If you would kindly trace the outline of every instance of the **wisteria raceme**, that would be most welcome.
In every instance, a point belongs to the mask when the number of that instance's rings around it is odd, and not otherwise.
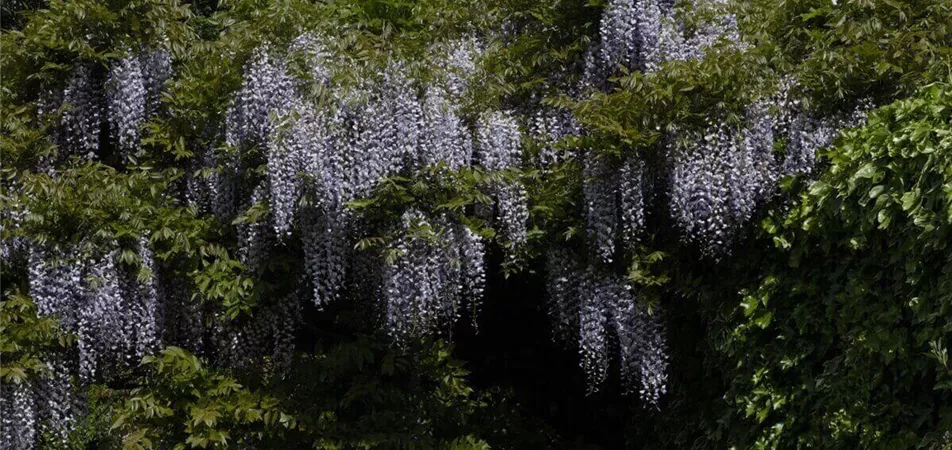
[[[31,450],[35,448],[60,447],[66,444],[69,433],[75,424],[74,409],[76,400],[71,391],[70,375],[61,353],[44,355],[48,360],[42,362],[46,370],[39,372],[27,379],[3,383],[0,387],[0,449]]]
[[[606,7],[600,23],[601,46],[600,51],[601,63],[612,73],[619,67],[629,70],[637,70],[650,71],[655,69],[661,56],[658,42],[664,15],[670,12],[663,2],[656,0],[612,0]]]
[[[93,158],[97,156],[99,149],[99,140],[104,112],[103,82],[94,73],[92,67],[85,64],[77,64],[74,69],[73,74],[63,94],[63,101],[67,104],[67,108],[62,117],[64,138],[64,146],[70,154],[78,155],[88,158]]]
[[[345,108],[341,107],[328,116],[322,116],[317,110],[306,107],[300,111],[300,116],[304,121],[302,126],[315,128],[302,132],[309,133],[314,141],[306,158],[306,172],[313,183],[304,189],[313,196],[316,206],[326,212],[333,213],[344,208],[346,176],[345,155],[339,150],[345,147],[337,142],[343,134],[341,130],[345,127],[345,121],[349,113]]]
[[[367,101],[359,101],[349,110],[352,114],[344,124],[350,126],[343,141],[338,141],[336,150],[344,155],[345,167],[349,179],[344,190],[347,200],[369,196],[378,182],[384,178],[398,173],[405,156],[400,152],[405,149],[410,138],[407,134],[416,132],[405,127],[401,129],[397,125],[397,120],[390,114],[402,112],[413,114],[409,111],[390,107],[390,103],[396,103],[400,100],[389,101],[388,95],[399,95],[396,89],[378,89],[369,90],[366,95]],[[412,116],[398,118],[400,122],[406,123],[411,120]]]
[[[449,50],[447,59],[437,61],[443,70],[448,74],[445,86],[451,98],[455,103],[460,101],[469,88],[469,78],[477,69],[476,63],[483,50],[482,45],[476,37],[467,37],[447,44],[446,46]],[[437,49],[438,54],[443,52]]]
[[[521,135],[517,121],[508,113],[496,112],[477,123],[477,161],[487,170],[496,172],[519,167],[521,163]],[[528,195],[519,181],[498,181],[492,187],[496,196],[496,218],[499,224],[503,240],[513,246],[525,242],[528,216]]]
[[[527,127],[529,136],[536,140],[540,147],[538,157],[539,163],[545,170],[574,156],[570,151],[557,149],[556,145],[563,139],[569,136],[576,136],[581,134],[581,127],[572,115],[570,111],[561,109],[548,108],[538,110],[529,118]]]
[[[38,406],[38,419],[41,424],[40,435],[46,437],[53,446],[62,446],[66,444],[69,432],[74,428],[75,422],[74,409],[77,400],[71,391],[70,372],[65,362],[60,358],[54,357],[52,362],[47,362],[47,372],[38,379],[33,381],[37,384],[34,389]]]
[[[580,364],[587,377],[589,392],[597,392],[608,376],[610,361],[610,309],[614,303],[613,292],[613,286],[594,274],[589,274],[581,283],[582,288],[579,310],[579,350],[581,358]]]
[[[134,363],[142,357],[151,353],[161,347],[161,308],[158,288],[154,274],[159,270],[152,251],[148,246],[147,238],[140,238],[135,249],[139,256],[141,265],[145,272],[144,276],[140,276],[126,267],[124,277],[123,276],[124,292],[128,302],[131,321],[135,331]]]
[[[645,228],[645,209],[646,197],[645,193],[646,183],[645,163],[636,157],[629,157],[623,163],[618,173],[619,193],[618,207],[619,205],[622,238],[629,246],[638,241]]]
[[[200,302],[193,301],[189,292],[189,287],[185,278],[166,268],[158,267],[154,273],[156,279],[155,283],[158,297],[161,301],[160,313],[162,318],[160,323],[161,341],[167,344],[172,343],[199,355],[205,352],[204,331],[204,322],[206,315],[201,306]]]
[[[457,226],[446,224],[444,219],[428,220],[421,212],[412,210],[404,214],[400,237],[393,243],[390,250],[393,254],[392,261],[388,261],[385,270],[385,326],[397,343],[429,332],[446,330],[460,317],[462,304],[466,298],[478,298],[482,292],[482,287],[475,284],[485,279],[481,242],[475,235]],[[474,287],[477,292],[466,292]]]
[[[31,450],[35,448],[37,436],[37,414],[34,396],[30,385],[26,382],[0,385],[0,411],[3,415],[0,419],[0,431],[2,435],[0,441],[0,450]]]
[[[663,324],[658,310],[651,314],[643,310],[639,315],[641,322],[641,330],[637,354],[641,358],[638,364],[640,375],[639,381],[640,385],[639,394],[642,400],[646,403],[657,406],[660,399],[667,391],[669,357]]]
[[[28,253],[29,248],[26,239],[20,235],[11,235],[22,223],[28,212],[15,205],[6,204],[0,213],[0,224],[3,228],[0,232],[0,264],[11,266],[17,262],[23,260]],[[7,192],[10,193],[12,189],[7,188]]]
[[[674,166],[671,172],[670,205],[672,216],[688,240],[699,243],[703,251],[712,256],[717,256],[727,247],[737,218],[733,215],[732,203],[741,203],[733,197],[746,195],[748,187],[743,184],[742,168],[736,166],[734,156],[739,150],[738,140],[729,130],[721,127],[715,127],[700,134],[690,137],[687,145],[677,150],[674,156]]]
[[[637,392],[644,403],[656,406],[667,390],[667,377],[669,360],[663,326],[658,309],[652,312],[638,302],[630,286],[615,284],[613,297],[614,301],[611,314],[614,328],[618,338],[620,367],[622,383],[628,393]]]
[[[784,175],[809,175],[813,170],[816,158],[816,151],[833,143],[840,129],[857,125],[865,120],[864,105],[859,105],[850,117],[819,117],[806,110],[796,93],[800,86],[796,79],[790,76],[781,78],[777,91],[763,102],[771,121],[772,129],[775,139],[784,138],[787,142],[780,171]]]
[[[382,114],[381,147],[390,149],[389,173],[397,173],[405,166],[415,168],[419,166],[434,164],[439,161],[446,161],[451,165],[460,164],[459,159],[469,157],[452,152],[459,147],[449,145],[444,148],[440,144],[450,144],[439,139],[439,135],[426,136],[426,132],[433,132],[425,128],[431,122],[424,117],[424,107],[416,94],[416,86],[405,74],[406,68],[404,64],[398,61],[383,74],[378,93]],[[450,123],[448,129],[439,131],[450,133],[454,131]],[[424,148],[428,143],[430,148]]]
[[[609,265],[614,260],[616,237],[618,230],[618,196],[616,195],[618,187],[618,173],[605,158],[599,158],[595,152],[589,151],[584,155],[583,168],[583,196],[588,240],[591,250],[598,261]]]
[[[378,326],[385,323],[385,306],[383,300],[385,296],[385,279],[387,268],[382,253],[379,249],[363,249],[349,253],[346,287],[350,303],[355,313],[364,319],[366,323]],[[357,225],[357,236],[365,236],[369,234],[362,223]]]
[[[727,1],[722,0],[708,0],[704,1],[695,1],[693,8],[708,10],[713,17],[709,20],[705,20],[696,27],[691,35],[686,35],[683,24],[677,23],[671,15],[665,19],[662,25],[662,32],[659,40],[661,57],[665,60],[684,61],[702,58],[711,49],[723,41],[736,48],[743,49],[745,45],[742,40],[739,31],[736,18],[728,9]]]
[[[737,25],[737,18],[726,10],[727,6],[725,2],[717,0],[713,0],[698,7],[706,7],[715,10],[714,18],[710,21],[705,21],[701,26],[697,28],[691,36],[685,36],[681,26],[669,22],[669,26],[680,29],[677,31],[665,33],[666,40],[662,40],[662,51],[666,59],[680,61],[702,58],[706,52],[722,41],[739,48],[744,48]]]
[[[414,167],[419,167],[435,164],[442,161],[452,170],[457,170],[470,164],[473,157],[473,145],[472,140],[460,117],[456,114],[456,109],[440,89],[428,89],[424,96],[422,104],[422,128],[419,138],[419,148]]]
[[[562,333],[577,333],[581,359],[580,364],[587,377],[590,392],[596,392],[607,378],[612,357],[611,351],[617,348],[617,359],[622,383],[627,393],[637,392],[642,402],[655,406],[667,391],[668,355],[663,326],[658,311],[649,312],[646,306],[638,302],[635,289],[615,275],[603,273],[590,266],[586,268],[572,261],[572,254],[563,250],[549,256],[548,264],[548,289],[551,305],[550,314],[555,321],[555,331]],[[570,313],[572,306],[577,307],[577,316]]]
[[[500,112],[495,112],[479,122],[477,129],[477,139],[478,143],[477,154],[477,159],[480,165],[490,171],[501,171],[513,167],[517,167],[521,161],[521,141],[518,123],[511,115]]]
[[[524,186],[518,182],[512,182],[495,186],[495,191],[497,199],[496,214],[496,221],[502,241],[514,246],[525,242],[527,238],[527,224],[529,217],[528,194]]]
[[[276,243],[274,236],[274,228],[267,219],[258,218],[256,222],[243,223],[238,226],[239,252],[239,258],[251,273],[259,273],[265,268],[269,258],[270,250]],[[263,183],[255,188],[250,199],[251,208],[256,208],[268,200],[268,186]]]
[[[71,136],[67,119],[75,119],[71,112],[72,104],[65,101],[67,89],[48,88],[40,92],[35,101],[36,117],[39,123],[54,123],[58,122],[59,126],[57,131],[52,140],[58,147],[58,151],[54,154],[40,154],[33,170],[37,173],[45,173],[51,176],[55,176],[58,168],[57,163],[61,162],[71,155],[84,153],[75,150],[75,146],[70,142]],[[18,190],[13,181],[11,185],[4,186],[9,192]],[[64,107],[62,115],[58,115],[59,110]],[[78,71],[74,68],[73,73],[73,78]],[[70,84],[76,81],[72,78]]]
[[[308,160],[318,162],[325,153],[323,148],[324,142],[323,129],[314,113],[296,98],[290,105],[270,138],[268,149],[268,181],[270,185],[270,204],[274,225],[274,230],[278,237],[284,238],[290,235],[298,205],[304,192],[302,174],[308,171]]]
[[[323,86],[328,85],[331,81],[331,72],[328,64],[333,57],[332,53],[325,47],[326,40],[325,36],[312,32],[308,32],[297,37],[292,43],[289,49],[289,53],[292,59],[296,57],[303,57],[303,63],[306,73],[307,80],[302,80],[310,82],[317,86]]]
[[[774,131],[774,118],[770,115],[768,105],[761,102],[750,106],[746,114],[748,123],[743,132],[743,150],[740,156],[743,166],[749,168],[742,173],[747,179],[747,184],[751,191],[752,201],[748,210],[734,212],[746,220],[753,212],[754,208],[773,196],[780,173],[780,168],[774,153],[776,138]]]
[[[216,358],[229,367],[244,367],[260,362],[264,357],[278,369],[286,368],[290,362],[294,352],[294,334],[300,322],[301,299],[299,290],[295,289],[285,295],[277,296],[275,301],[259,306],[253,316],[237,321],[219,317],[216,323],[215,339],[217,346]]]
[[[301,312],[302,296],[300,290],[297,289],[280,298],[278,303],[266,318],[267,324],[270,329],[272,343],[270,347],[272,360],[280,367],[287,368],[290,364],[294,350],[295,333],[301,321]]]
[[[789,128],[786,133],[788,141],[781,171],[784,175],[801,174],[809,175],[815,166],[817,150],[831,145],[840,134],[843,129],[859,125],[865,121],[866,111],[871,110],[871,105],[864,103],[857,106],[853,113],[849,115],[819,118],[803,113],[793,118]]]
[[[114,250],[108,253],[90,258],[87,262],[88,276],[93,284],[87,285],[86,302],[80,313],[79,327],[80,375],[85,381],[97,376],[106,376],[110,370],[124,367],[132,361],[130,349],[135,341],[130,337],[134,332],[134,324],[130,324],[126,319],[126,303],[122,297],[119,271],[115,264],[119,253]]]
[[[212,212],[220,218],[230,218],[237,214],[241,200],[239,187],[241,183],[241,161],[237,155],[219,153],[212,149],[207,159],[212,165],[212,172],[210,177],[205,180],[210,193],[211,207]]]
[[[75,254],[62,255],[58,259],[51,251],[35,246],[31,246],[29,258],[29,280],[30,294],[36,305],[39,314],[43,316],[56,315],[66,330],[76,330],[79,315],[79,309],[84,303],[83,294],[84,268],[78,261]]]
[[[750,219],[757,207],[774,194],[779,169],[773,153],[774,142],[772,120],[763,105],[754,105],[748,113],[748,126],[741,130],[724,125],[714,125],[702,133],[690,134],[686,144],[673,150],[673,166],[670,176],[670,208],[672,216],[688,240],[698,243],[706,254],[715,258],[727,250],[736,231]]]
[[[584,273],[578,260],[574,254],[560,247],[554,247],[546,256],[546,274],[547,312],[549,316],[554,341],[573,346],[578,345],[579,325],[579,302],[582,294],[580,278]]]
[[[314,303],[320,307],[336,299],[345,279],[349,248],[350,250],[348,228],[351,221],[350,214],[342,208],[328,209],[309,208],[304,214],[303,220],[309,225],[302,230],[301,237],[303,245],[306,271],[312,276],[314,291]]]
[[[29,274],[30,294],[36,303],[39,314],[57,316],[65,330],[78,336],[79,375],[86,382],[98,376],[109,376],[117,369],[127,367],[159,346],[159,298],[153,281],[140,282],[136,274],[124,267],[117,266],[118,250],[91,256],[57,254],[43,248],[34,248],[30,257],[31,265]],[[138,250],[145,265],[154,266],[150,251],[143,246]]]
[[[243,146],[265,146],[274,126],[271,116],[281,106],[286,105],[292,100],[294,83],[291,77],[286,73],[284,61],[271,55],[266,49],[258,49],[246,68],[244,82],[227,113],[226,138],[228,144],[236,147]]]
[[[269,161],[269,181],[275,185],[277,194],[275,228],[281,235],[285,235],[291,219],[288,203],[293,203],[297,193],[294,187],[301,156],[278,144],[273,134],[281,119],[294,112],[289,108],[295,104],[295,81],[287,72],[285,59],[273,55],[267,48],[258,48],[246,66],[243,85],[234,97],[226,114],[225,132],[226,144],[236,148],[254,148],[271,157]],[[236,154],[225,154],[216,156],[219,172],[213,177],[212,186],[214,209],[219,216],[228,217],[249,205],[242,203],[241,195],[253,194],[253,190],[245,192],[243,168]]]
[[[112,138],[121,150],[127,152],[137,147],[140,135],[140,127],[146,116],[146,78],[143,72],[140,60],[137,56],[130,54],[116,62],[110,71],[107,83],[108,116]]]
[[[805,115],[800,115],[794,119],[788,131],[789,138],[782,169],[783,174],[810,174],[813,169],[817,150],[830,144],[838,134],[838,130],[829,121],[813,119]]]
[[[316,305],[321,306],[336,298],[344,280],[349,247],[348,242],[351,217],[344,204],[344,157],[329,140],[334,137],[329,130],[326,137],[320,136],[322,127],[317,118],[304,109],[300,116],[301,120],[294,126],[306,128],[302,132],[310,135],[312,142],[306,161],[306,173],[313,179],[313,183],[308,189],[316,203],[300,212],[302,227],[300,232],[304,253],[306,271],[311,275],[314,292],[313,299]],[[343,125],[344,112],[340,111],[329,120],[332,124]]]
[[[148,116],[155,113],[158,109],[160,104],[161,93],[166,82],[172,75],[172,63],[170,53],[166,50],[160,48],[140,54],[138,58],[140,62],[141,71],[144,78],[143,84],[145,88],[146,100],[146,115]]]
[[[386,301],[386,327],[395,340],[402,341],[418,335],[423,332],[437,327],[438,315],[447,309],[453,308],[456,304],[451,292],[444,292],[447,286],[443,283],[444,279],[437,274],[440,269],[439,259],[444,255],[435,248],[436,244],[428,242],[424,239],[406,235],[412,227],[429,227],[420,214],[409,210],[404,216],[404,237],[395,242],[391,251],[396,253],[394,260],[388,267],[386,273],[385,297]]]
[[[617,284],[611,287],[616,292],[612,295],[611,312],[612,323],[618,342],[620,376],[624,389],[629,390],[640,381],[640,362],[647,357],[641,353],[644,349],[645,323],[642,309],[628,286]]]
[[[469,298],[471,319],[475,327],[486,283],[485,246],[482,238],[464,225],[456,225],[453,232],[454,236],[461,268],[462,290]]]
[[[617,72],[619,68],[649,72],[657,71],[662,62],[667,60],[682,61],[701,58],[711,48],[722,40],[743,47],[735,16],[729,12],[725,0],[693,0],[682,6],[694,9],[711,10],[714,19],[702,21],[689,36],[683,24],[677,21],[673,2],[669,0],[611,0],[606,7],[600,22],[599,30],[601,40],[597,47],[593,47],[586,60],[585,79],[587,84],[603,88],[608,77]]]

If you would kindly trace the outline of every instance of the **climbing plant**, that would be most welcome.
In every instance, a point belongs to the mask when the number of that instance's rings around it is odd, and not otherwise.
[[[946,166],[952,7],[946,1],[608,0],[531,1],[349,0],[332,2],[245,0],[185,3],[175,0],[48,1],[4,3],[0,49],[2,278],[2,448],[121,447],[512,448],[564,446],[565,436],[545,424],[559,399],[545,399],[481,366],[465,371],[450,343],[459,339],[478,356],[500,354],[483,335],[510,331],[516,347],[556,349],[576,361],[552,379],[566,382],[564,392],[620,406],[632,446],[902,448],[947,445],[944,255]],[[547,320],[543,331],[523,324],[527,317],[505,317],[511,330],[488,330],[508,297]]]

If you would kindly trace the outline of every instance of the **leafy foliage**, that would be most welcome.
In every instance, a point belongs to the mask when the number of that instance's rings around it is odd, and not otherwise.
[[[25,383],[30,379],[47,373],[46,357],[64,350],[73,343],[73,337],[62,333],[55,317],[38,317],[36,307],[28,297],[16,293],[0,304],[0,328],[2,332],[0,340],[0,351],[3,355],[4,362],[0,370],[0,380],[5,384],[18,384]]]
[[[294,427],[294,420],[277,409],[277,403],[273,398],[246,390],[235,379],[208,370],[198,358],[177,347],[166,347],[159,355],[144,357],[143,362],[152,372],[146,381],[146,387],[131,390],[119,409],[112,428],[124,431],[123,448],[151,448],[168,446],[226,448],[241,443],[251,443],[260,440],[266,429],[277,426]]]
[[[916,97],[885,107],[871,116],[867,126],[846,133],[836,148],[824,154],[831,165],[828,172],[798,197],[790,210],[764,220],[765,231],[782,254],[763,273],[760,285],[743,296],[742,318],[724,343],[728,357],[740,362],[730,397],[758,429],[758,448],[792,448],[805,445],[829,448],[905,448],[946,442],[944,431],[950,429],[948,409],[948,373],[943,356],[950,329],[944,317],[950,283],[946,248],[952,202],[945,187],[948,182],[952,90],[947,83],[925,87]]]
[[[489,396],[475,394],[464,379],[468,373],[450,354],[450,347],[437,341],[423,343],[412,354],[384,346],[381,340],[363,336],[311,355],[302,355],[286,374],[251,374],[248,385],[239,382],[236,376],[208,367],[197,357],[178,347],[168,347],[158,355],[146,358],[142,363],[149,369],[140,386],[122,394],[121,403],[115,406],[113,429],[123,431],[123,448],[154,448],[168,446],[211,448],[232,448],[236,446],[285,446],[327,448],[421,448],[476,449],[489,448],[485,438],[494,439],[502,449],[513,443],[512,431],[493,430],[486,425],[499,418],[490,416]]]

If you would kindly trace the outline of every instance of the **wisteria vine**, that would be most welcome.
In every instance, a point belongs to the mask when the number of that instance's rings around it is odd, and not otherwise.
[[[672,220],[683,241],[714,261],[723,258],[761,206],[775,196],[781,176],[811,174],[817,150],[831,144],[842,128],[861,123],[868,105],[859,105],[851,115],[818,117],[796,101],[796,80],[783,79],[776,93],[749,106],[738,123],[712,116],[702,130],[672,127],[659,148],[611,154],[596,148],[564,148],[559,145],[586,132],[569,110],[545,106],[473,112],[465,107],[485,44],[475,37],[434,46],[431,78],[413,79],[408,62],[393,58],[383,70],[348,84],[334,78],[335,71],[355,65],[322,34],[305,32],[284,49],[268,44],[255,49],[244,66],[241,87],[233,94],[218,135],[190,162],[193,172],[186,175],[184,201],[235,226],[239,261],[254,276],[268,273],[275,251],[300,251],[304,271],[295,288],[261,302],[253,317],[231,320],[193,300],[187,280],[159,265],[146,233],[134,242],[86,242],[68,250],[37,242],[2,242],[2,259],[9,262],[17,252],[27,254],[29,292],[42,316],[56,316],[65,330],[77,336],[76,355],[59,355],[47,362],[48,372],[28,383],[0,386],[3,433],[0,449],[30,449],[45,435],[63,440],[74,425],[78,399],[72,395],[71,376],[81,385],[109,379],[170,342],[213,356],[224,365],[239,366],[265,357],[284,367],[290,362],[304,302],[322,308],[340,299],[372,302],[380,326],[399,344],[430,333],[448,333],[464,314],[475,319],[486,287],[489,240],[468,225],[463,213],[436,212],[425,205],[411,205],[386,222],[371,222],[350,207],[353,202],[373,196],[383,181],[396,176],[412,178],[426,168],[454,172],[476,168],[491,175],[485,190],[493,204],[475,211],[495,229],[495,241],[510,258],[529,243],[530,190],[519,174],[535,161],[547,176],[563,163],[576,162],[582,174],[581,209],[585,228],[579,248],[557,248],[546,255],[547,305],[555,340],[577,350],[592,393],[608,379],[613,358],[626,391],[657,407],[667,390],[669,359],[662,306],[647,307],[635,285],[618,274],[620,261],[649,239],[649,222],[659,208]],[[108,147],[125,159],[141,151],[145,123],[163,113],[161,94],[172,74],[172,59],[167,49],[128,51],[106,68],[77,62],[61,92],[45,94],[41,116],[63,107],[55,140],[59,154],[42,169],[55,176],[55,164],[68,157],[103,158]],[[667,62],[696,60],[722,48],[745,50],[736,19],[723,0],[680,2],[715,13],[692,28],[680,23],[672,0],[609,0],[600,22],[598,42],[587,51],[581,85],[569,87],[577,97],[599,90],[608,91],[614,76],[627,71],[659,72]],[[381,249],[354,248],[369,233],[388,237]],[[537,162],[523,152],[528,142],[538,143]],[[8,215],[26,215],[28,211],[3,211]],[[662,161],[648,159],[652,150]]]

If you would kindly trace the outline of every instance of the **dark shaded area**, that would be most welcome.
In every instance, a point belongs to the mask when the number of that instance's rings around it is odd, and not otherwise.
[[[24,14],[46,6],[49,0],[4,0],[0,2],[0,29],[5,30],[16,30],[22,28],[26,21]]]
[[[714,262],[701,255],[698,249],[681,243],[678,231],[666,212],[667,198],[658,194],[649,208],[650,229],[661,230],[651,238],[653,243],[668,252],[667,264],[659,269],[677,281],[682,289],[666,291],[659,300],[662,305],[670,357],[668,391],[657,408],[645,405],[636,393],[622,393],[617,359],[613,357],[608,379],[597,392],[589,394],[577,347],[566,348],[552,340],[552,330],[546,311],[546,279],[544,260],[534,260],[527,270],[506,278],[501,271],[502,255],[497,251],[490,256],[487,288],[475,331],[471,320],[461,320],[455,331],[456,356],[467,362],[475,388],[500,387],[511,391],[519,405],[554,430],[553,448],[591,448],[612,449],[635,448],[695,448],[706,440],[705,432],[718,428],[717,419],[724,414],[723,394],[727,387],[715,361],[708,361],[711,323],[717,316],[723,296],[710,286],[729,286],[723,294],[736,294],[736,283],[750,276],[743,271],[759,266],[763,242],[754,242],[749,235],[739,235],[735,253],[742,263]],[[702,261],[696,265],[671,265],[671,261]],[[671,426],[674,419],[681,425]]]
[[[478,331],[467,321],[458,326],[455,338],[457,356],[467,361],[474,387],[483,388],[495,386],[512,391],[516,402],[551,427],[558,434],[555,448],[584,448],[594,446],[607,449],[625,448],[624,429],[638,403],[637,397],[620,395],[618,380],[611,378],[599,392],[588,396],[584,373],[580,370],[578,350],[560,347],[552,341],[549,321],[544,310],[545,300],[544,273],[537,271],[506,278],[497,270],[490,273],[485,299],[478,321]],[[498,255],[494,255],[490,268],[499,268]]]

